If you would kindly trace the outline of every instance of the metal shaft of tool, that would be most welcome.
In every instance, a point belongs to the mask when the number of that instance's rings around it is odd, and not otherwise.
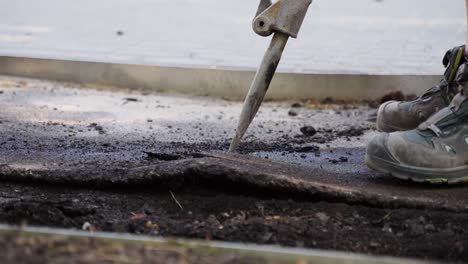
[[[244,102],[243,108],[240,117],[235,135],[231,143],[229,150],[231,152],[235,151],[245,133],[256,114],[263,100],[275,73],[285,47],[290,36],[279,32],[276,32],[273,36],[270,45],[265,54],[249,90],[248,94]]]

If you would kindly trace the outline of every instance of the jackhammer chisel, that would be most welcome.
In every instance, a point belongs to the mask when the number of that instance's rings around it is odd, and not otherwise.
[[[284,49],[290,36],[296,38],[312,0],[279,0],[273,4],[270,0],[261,0],[255,17],[253,21],[253,29],[258,35],[266,37],[274,34],[270,44],[257,71],[246,98],[243,106],[235,136],[232,140],[229,150],[230,152],[235,151],[237,147],[257,112],[264,98],[281,58]]]

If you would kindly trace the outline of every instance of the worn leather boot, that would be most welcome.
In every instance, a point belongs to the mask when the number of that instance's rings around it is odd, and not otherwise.
[[[449,106],[444,108],[419,125],[416,129],[402,132],[382,133],[371,141],[368,146],[366,156],[366,163],[369,167],[381,172],[387,173],[402,179],[408,179],[418,182],[443,183],[455,183],[468,180],[468,62],[459,67],[455,80],[460,84],[460,92],[454,97]]]
[[[430,89],[420,97],[412,101],[407,102],[393,101],[388,101],[380,106],[377,115],[377,129],[382,132],[404,131],[416,128],[419,124],[423,122],[434,113],[447,106],[455,95],[457,86],[454,82],[457,71],[460,65],[466,62],[464,54],[465,50],[465,46],[460,46],[449,50],[444,57],[443,63],[446,68],[443,78],[438,85]]]

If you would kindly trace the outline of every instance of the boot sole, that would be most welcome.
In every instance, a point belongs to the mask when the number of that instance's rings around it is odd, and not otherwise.
[[[456,184],[464,182],[468,182],[468,166],[459,167],[451,169],[432,169],[410,166],[395,163],[372,156],[366,155],[365,161],[367,166],[372,169],[382,173],[388,174],[399,179],[412,181],[420,183],[439,184]]]

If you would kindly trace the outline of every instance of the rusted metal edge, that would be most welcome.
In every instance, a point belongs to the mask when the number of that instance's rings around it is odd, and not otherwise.
[[[243,99],[255,74],[254,70],[189,68],[95,62],[6,56],[0,56],[0,74],[80,83],[98,87],[115,87],[137,89],[164,93],[219,97],[236,100]],[[434,75],[373,75],[359,74],[281,73],[275,75],[270,88],[266,96],[266,100],[298,100],[314,98],[318,99],[331,98],[353,101],[374,100],[392,91],[402,91],[407,94],[419,94],[439,81],[440,76]]]
[[[114,243],[130,243],[151,244],[155,246],[162,245],[177,248],[190,248],[196,250],[216,250],[222,252],[235,252],[240,255],[251,255],[264,257],[268,260],[274,260],[275,263],[293,263],[300,259],[311,263],[326,264],[368,264],[372,263],[381,264],[392,264],[407,263],[411,264],[428,263],[437,263],[433,262],[421,261],[383,256],[377,257],[343,252],[319,250],[273,246],[268,246],[253,244],[235,243],[215,241],[208,241],[181,239],[166,239],[159,237],[139,236],[128,234],[123,234],[103,232],[96,232],[92,233],[88,232],[74,230],[40,227],[20,227],[0,224],[0,235],[11,234],[15,234],[27,236],[38,236],[88,238],[111,241]]]

